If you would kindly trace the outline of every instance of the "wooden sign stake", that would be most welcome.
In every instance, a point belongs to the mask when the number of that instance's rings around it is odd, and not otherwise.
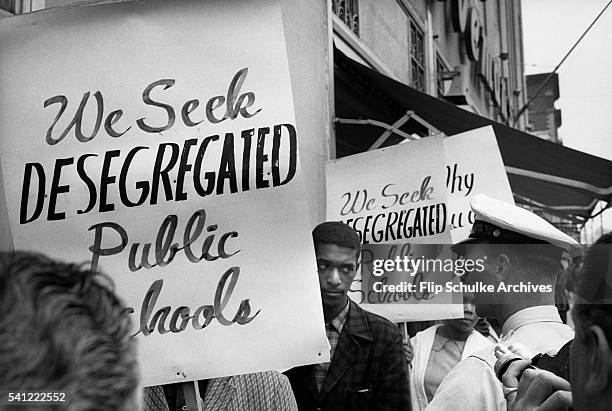
[[[188,411],[203,411],[202,401],[201,401],[198,388],[197,381],[191,381],[180,384],[182,388],[184,395],[185,402]]]

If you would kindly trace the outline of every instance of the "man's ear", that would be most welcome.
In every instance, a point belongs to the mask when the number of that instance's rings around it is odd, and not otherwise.
[[[592,395],[597,395],[607,389],[610,382],[610,372],[612,368],[612,358],[609,343],[602,328],[598,325],[590,325],[586,331],[586,359],[590,372],[585,385],[586,392]]]
[[[494,274],[499,281],[505,281],[509,275],[510,265],[510,258],[505,254],[501,254],[494,260]]]

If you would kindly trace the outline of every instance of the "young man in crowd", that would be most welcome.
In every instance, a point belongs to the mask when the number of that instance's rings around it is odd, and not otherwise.
[[[404,358],[401,333],[397,327],[386,319],[364,310],[348,298],[347,294],[358,269],[360,252],[360,237],[351,227],[339,222],[328,222],[318,225],[313,231],[313,235],[326,331],[331,347],[331,362],[294,368],[285,373],[289,378],[300,410],[358,410],[362,409],[379,410],[407,410],[410,406],[409,390],[407,378],[407,366]]]
[[[138,389],[138,370],[134,342],[130,335],[130,319],[114,292],[109,278],[77,265],[61,263],[37,254],[21,253],[0,253],[0,390],[37,390],[43,392],[56,392],[60,394],[36,405],[49,405],[51,400],[58,399],[55,406],[64,410],[106,410],[131,411],[140,409],[140,393]],[[5,402],[9,398],[3,397],[3,404],[35,405],[27,402]]]
[[[509,345],[518,343],[534,354],[547,352],[553,355],[574,337],[572,329],[563,323],[555,306],[554,289],[556,276],[561,267],[560,263],[563,250],[574,256],[582,252],[577,242],[534,214],[522,208],[481,195],[472,198],[471,207],[476,216],[469,239],[454,246],[455,252],[473,261],[481,260],[482,269],[475,269],[468,274],[466,284],[478,287],[475,291],[476,312],[479,316],[495,318],[502,326],[501,342]],[[449,373],[436,392],[426,410],[455,410],[459,405],[462,409],[477,410],[507,410],[507,404],[502,385],[494,373],[496,357],[492,348],[474,354],[462,361]]]

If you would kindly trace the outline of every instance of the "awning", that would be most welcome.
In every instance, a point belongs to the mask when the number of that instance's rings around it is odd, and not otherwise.
[[[601,158],[553,143],[483,117],[421,92],[381,74],[350,59],[336,49],[334,59],[336,67],[336,116],[345,119],[369,119],[393,126],[396,122],[399,133],[394,133],[395,143],[402,139],[402,128],[406,123],[399,114],[415,114],[421,124],[427,123],[447,135],[452,135],[489,125],[493,126],[516,202],[541,208],[553,213],[569,217],[589,218],[599,199],[608,203],[612,198],[612,162]],[[358,139],[357,145],[370,144],[377,141],[385,131],[379,124],[359,125],[336,121],[336,137],[343,136],[342,140]],[[369,101],[348,102],[355,99],[351,94],[370,92]],[[395,118],[388,113],[394,109],[397,113]],[[381,110],[379,105],[384,105],[391,110]],[[338,100],[344,99],[345,104],[338,104]]]

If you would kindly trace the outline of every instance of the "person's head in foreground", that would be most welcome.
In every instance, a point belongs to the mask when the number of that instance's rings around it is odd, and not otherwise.
[[[572,311],[576,334],[572,345],[570,359],[570,376],[575,410],[608,410],[612,405],[612,244],[612,232],[603,235],[590,247],[578,276],[578,284],[576,288],[576,294],[577,300]]]
[[[513,314],[525,308],[545,305],[554,306],[554,287],[556,278],[561,268],[561,261],[563,250],[574,256],[581,252],[580,245],[573,239],[557,229],[542,218],[520,207],[481,195],[476,195],[470,203],[476,218],[469,238],[454,245],[453,250],[464,258],[475,262],[475,268],[466,275],[466,284],[493,288],[493,292],[475,292],[475,299],[477,314],[482,317],[494,317],[502,323]]]
[[[324,222],[315,227],[312,233],[315,250],[324,315],[326,321],[332,319],[344,309],[348,303],[348,298],[347,294],[357,272],[361,243],[358,233],[347,225],[340,222]]]
[[[0,390],[52,390],[65,392],[66,410],[138,410],[138,371],[134,343],[130,335],[130,318],[113,291],[109,278],[78,265],[61,263],[38,254],[17,252],[0,254]]]

